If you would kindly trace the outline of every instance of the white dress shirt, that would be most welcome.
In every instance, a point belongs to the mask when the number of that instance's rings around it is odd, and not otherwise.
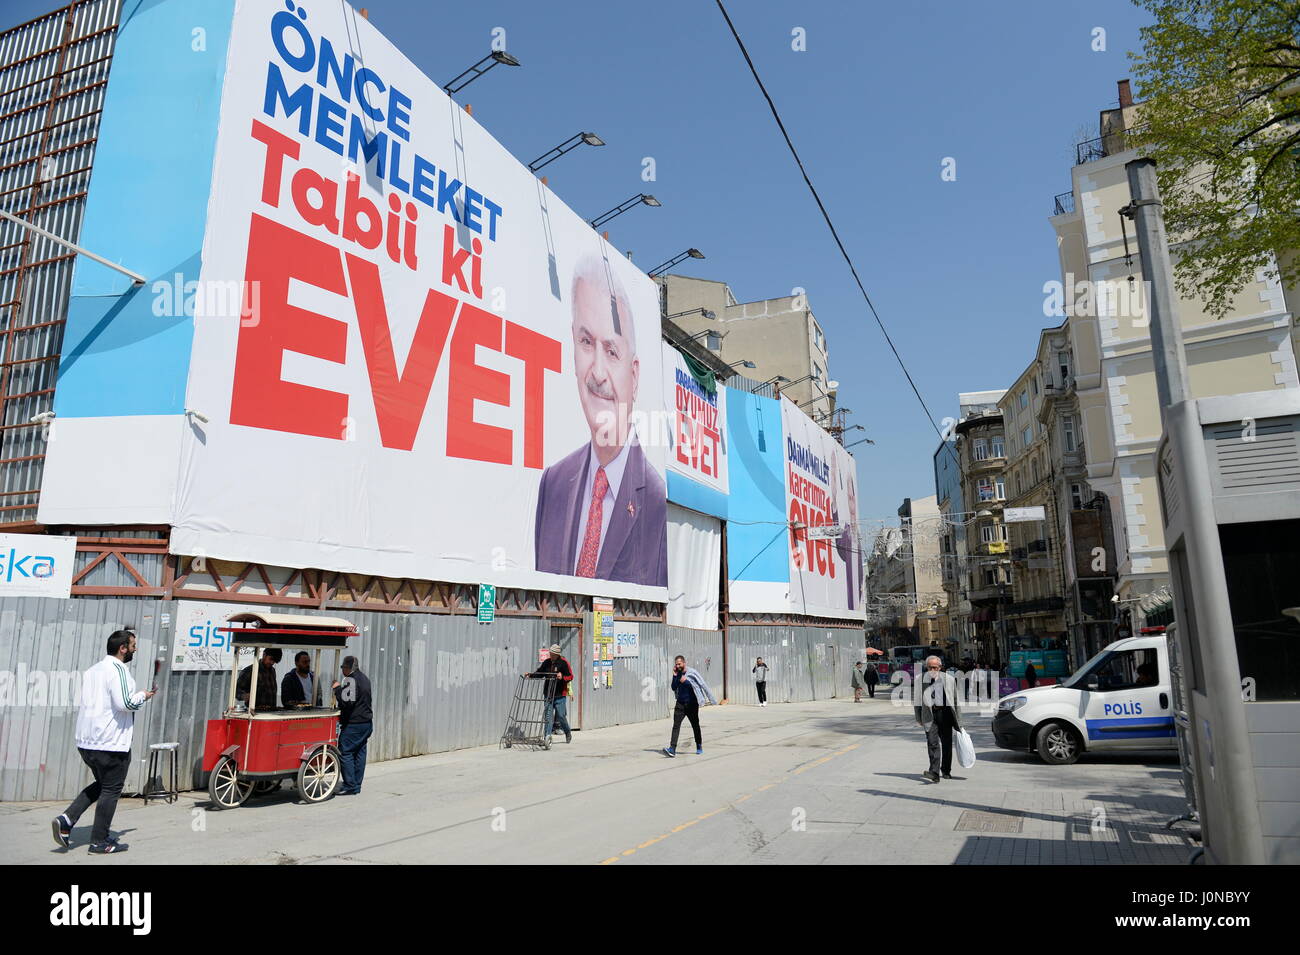
[[[630,434],[628,439],[617,456],[604,468],[608,484],[602,509],[600,537],[600,547],[597,553],[598,563],[605,538],[612,516],[614,505],[617,500],[628,458],[628,449],[633,439]],[[582,552],[583,542],[586,538],[588,516],[593,496],[596,473],[601,466],[593,444],[589,448],[589,461],[587,475],[584,485],[580,514],[582,523],[574,557],[574,571],[576,575]]]

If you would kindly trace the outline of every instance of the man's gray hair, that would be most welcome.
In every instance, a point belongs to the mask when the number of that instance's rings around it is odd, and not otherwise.
[[[631,357],[637,353],[636,327],[623,328],[625,317],[628,324],[632,324],[632,308],[627,294],[606,259],[592,255],[580,260],[574,270],[571,288],[571,308],[576,306],[579,283],[591,284],[600,292],[609,297],[615,331],[628,341]]]
[[[942,658],[936,655],[931,655],[926,658],[925,663],[927,666],[931,660],[937,660],[942,666]]]

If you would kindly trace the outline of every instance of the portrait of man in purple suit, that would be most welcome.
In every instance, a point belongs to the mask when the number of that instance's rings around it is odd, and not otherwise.
[[[571,299],[575,381],[580,404],[590,431],[590,440],[542,472],[535,521],[535,558],[537,571],[654,586],[667,587],[667,511],[665,482],[645,456],[631,422],[641,376],[629,299],[604,260],[592,258],[580,263],[573,277]]]

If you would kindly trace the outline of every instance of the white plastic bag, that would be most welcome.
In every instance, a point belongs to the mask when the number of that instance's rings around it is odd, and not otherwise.
[[[959,765],[964,769],[969,769],[975,764],[976,758],[973,743],[967,731],[963,729],[954,734],[953,740]]]

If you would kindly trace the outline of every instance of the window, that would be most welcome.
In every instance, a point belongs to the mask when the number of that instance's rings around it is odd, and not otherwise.
[[[981,540],[985,543],[991,543],[1006,542],[1008,538],[1006,525],[1002,524],[986,524],[981,527]]]
[[[1034,396],[1037,396],[1039,393],[1039,385],[1037,375],[1031,381]]]
[[[1094,664],[1081,673],[1080,677],[1069,680],[1065,685],[1089,687],[1095,679],[1098,691],[1106,692],[1156,686],[1161,682],[1156,648],[1120,651],[1106,654]]]
[[[1083,486],[1077,482],[1070,485],[1071,502],[1073,510],[1079,510],[1083,509]]]
[[[991,439],[991,456],[995,458],[1005,458],[1005,451],[1004,440],[1002,436],[996,436]]]
[[[1033,443],[1033,428],[1031,424],[1030,426],[1025,427],[1022,433],[1022,445],[1025,450]]]
[[[824,340],[822,331],[816,323],[813,323],[814,339],[816,347],[824,350]]]
[[[996,488],[996,500],[1005,500],[1006,496],[1005,491],[1005,482],[1003,477],[1000,476],[996,478],[995,486]]]
[[[1031,461],[1033,480],[1033,484],[1036,485],[1040,479],[1040,472],[1037,458],[1036,457]]]
[[[1063,388],[1071,377],[1071,369],[1070,356],[1067,351],[1058,352],[1057,358],[1059,371]]]
[[[1018,399],[1018,408],[1023,409],[1028,405],[1028,395],[1026,389],[1022,389],[1019,394]]]
[[[985,439],[981,438],[975,440],[973,444],[973,456],[975,460],[982,461],[988,459],[988,445]]]
[[[1074,420],[1072,415],[1066,415],[1062,417],[1062,428],[1064,451],[1073,453],[1076,449],[1076,443],[1074,425]]]
[[[982,502],[990,501],[994,500],[995,487],[993,479],[989,478],[981,478],[978,484],[978,499]]]

